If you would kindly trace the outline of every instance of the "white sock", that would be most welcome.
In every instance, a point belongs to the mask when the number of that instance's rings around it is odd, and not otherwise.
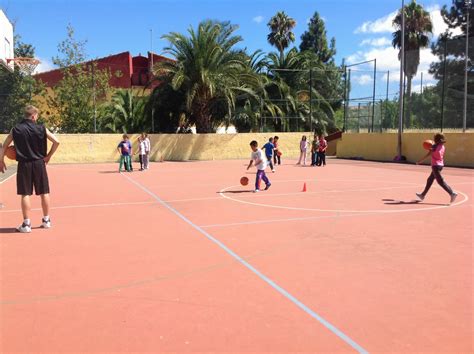
[[[49,221],[50,218],[49,215],[47,215],[43,217],[44,221],[47,221],[45,222]]]
[[[26,225],[31,225],[31,223],[30,219],[24,219],[23,223]]]

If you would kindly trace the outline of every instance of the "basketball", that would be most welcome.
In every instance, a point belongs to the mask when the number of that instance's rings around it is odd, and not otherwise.
[[[244,176],[244,178],[243,176],[240,180],[241,185],[244,186],[248,185],[249,181],[249,179],[248,178]]]
[[[14,146],[9,146],[5,151],[5,156],[10,159],[12,160],[16,160],[16,150]]]
[[[423,143],[423,148],[427,150],[431,150],[432,146],[435,143],[431,140],[425,140]]]
[[[276,153],[277,155],[278,156],[282,156],[282,152],[279,150],[278,149]]]

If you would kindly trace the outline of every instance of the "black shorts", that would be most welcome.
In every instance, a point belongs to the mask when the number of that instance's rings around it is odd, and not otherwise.
[[[48,194],[50,192],[49,187],[48,175],[47,174],[45,161],[41,160],[35,160],[37,161],[18,162],[17,177],[17,195],[33,195],[33,185],[34,187],[36,195]]]

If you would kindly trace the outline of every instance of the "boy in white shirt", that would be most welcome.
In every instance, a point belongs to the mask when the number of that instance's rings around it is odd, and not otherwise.
[[[254,192],[260,192],[260,183],[262,178],[266,185],[265,190],[267,190],[270,188],[271,184],[267,177],[265,173],[265,168],[267,167],[267,163],[263,153],[258,147],[258,143],[254,140],[255,141],[251,141],[250,146],[252,150],[251,159],[247,168],[248,171],[253,164],[255,164],[257,171],[256,177],[255,188]]]

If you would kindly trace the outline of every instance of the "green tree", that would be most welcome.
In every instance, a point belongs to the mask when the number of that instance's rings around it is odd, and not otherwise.
[[[35,81],[31,76],[23,74],[16,67],[14,71],[9,70],[0,64],[0,132],[5,133],[9,131],[18,121],[22,119],[24,107],[29,104],[37,104],[32,98],[43,93],[43,85]],[[23,43],[19,40],[20,36],[16,34],[14,51],[16,56],[19,54],[26,57],[34,57],[34,48],[32,45]]]
[[[75,39],[73,26],[68,25],[67,30],[67,38],[58,45],[59,55],[53,58],[53,63],[60,66],[63,77],[61,81],[53,88],[53,94],[49,96],[47,101],[53,113],[49,119],[49,123],[60,131],[66,133],[85,133],[94,131],[94,122],[95,108],[94,103],[98,105],[106,100],[106,97],[109,90],[109,84],[110,74],[108,70],[99,70],[96,62],[83,62],[86,59],[85,48],[86,41],[79,41]]]
[[[296,21],[292,18],[287,15],[286,15],[284,11],[278,13],[271,18],[267,25],[270,30],[270,32],[267,37],[268,42],[273,46],[275,46],[279,52],[280,60],[283,61],[284,59],[284,53],[285,49],[289,47],[290,43],[295,41],[295,36],[292,31],[296,25]]]
[[[412,0],[409,4],[404,6],[405,27],[404,44],[405,42],[404,72],[407,79],[407,90],[405,107],[407,113],[406,122],[407,126],[411,126],[410,111],[410,105],[412,78],[416,75],[420,60],[420,48],[427,48],[430,42],[429,35],[432,34],[432,22],[429,13],[420,5],[416,3],[416,0]],[[394,48],[401,49],[402,35],[402,10],[400,10],[394,19],[392,24],[397,28],[393,35],[392,44]],[[401,58],[402,53],[399,53],[399,58]]]
[[[308,25],[308,30],[303,33],[301,37],[300,50],[301,52],[306,51],[311,51],[315,53],[321,63],[327,64],[328,63],[334,62],[334,55],[336,54],[335,41],[335,37],[331,38],[329,46],[328,47],[327,35],[324,20],[320,16],[318,12],[315,12]]]
[[[196,31],[191,27],[188,31],[189,36],[174,32],[163,36],[170,44],[165,50],[177,60],[159,62],[155,67],[155,71],[165,77],[165,84],[169,84],[176,91],[181,93],[185,101],[187,121],[196,125],[197,133],[207,133],[214,132],[219,125],[230,120],[238,96],[256,96],[253,87],[258,87],[259,81],[258,77],[249,67],[246,55],[233,47],[243,39],[233,34],[238,27],[226,22],[204,21],[199,24]]]
[[[35,51],[35,47],[30,44],[29,44],[22,42],[21,37],[18,33],[14,37],[14,54],[15,58],[21,57],[34,58]]]
[[[114,93],[110,102],[105,103],[101,111],[100,118],[101,127],[103,131],[117,133],[138,133],[149,129],[149,124],[146,123],[145,106],[148,98],[141,96],[136,96],[131,89],[126,90],[118,90]]]
[[[461,127],[463,111],[464,80],[465,66],[465,45],[467,22],[467,11],[469,11],[470,20],[469,27],[469,34],[470,38],[468,58],[474,58],[474,8],[472,5],[468,8],[464,1],[453,1],[451,7],[443,6],[441,13],[443,20],[448,27],[445,33],[441,34],[436,42],[431,46],[432,53],[438,57],[438,61],[434,62],[430,65],[430,72],[439,81],[437,85],[437,92],[442,93],[442,86],[445,85],[444,95],[445,94],[444,110],[451,113],[444,116],[444,125],[448,127]],[[474,62],[472,59],[468,61],[468,98],[474,93]],[[474,127],[474,100],[468,99],[467,116],[467,127]],[[461,34],[457,36],[453,36],[452,29],[461,29]],[[446,78],[444,74],[446,71]]]

